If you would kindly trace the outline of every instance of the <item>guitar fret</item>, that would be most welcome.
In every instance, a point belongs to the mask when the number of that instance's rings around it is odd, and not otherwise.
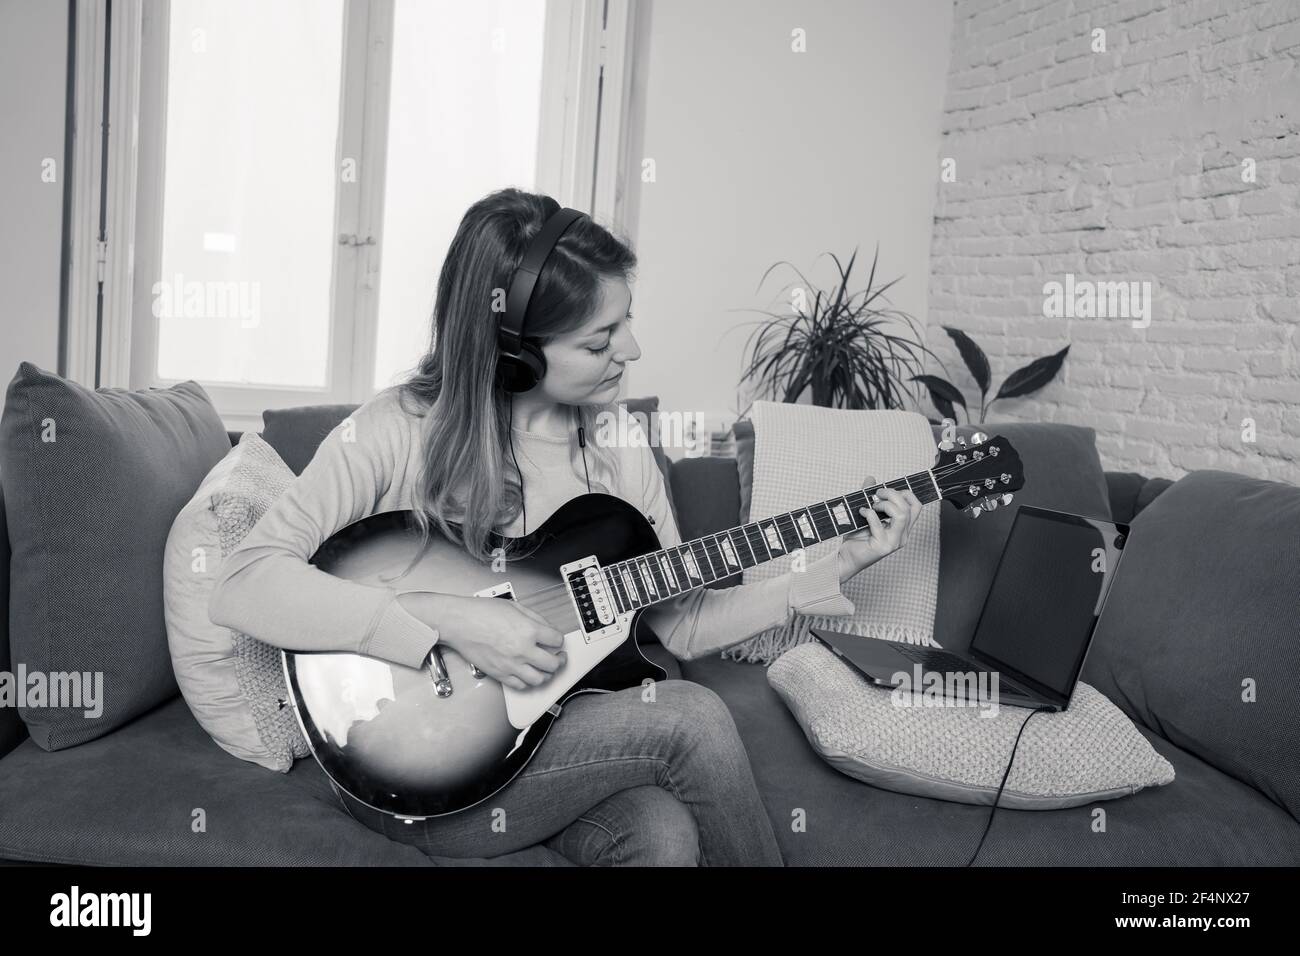
[[[718,539],[717,533],[708,536],[709,542],[712,547],[710,554],[714,561],[716,566],[722,570],[718,573],[718,578],[721,579],[728,577],[731,573],[728,569],[728,562],[722,545]]]
[[[787,532],[780,519],[784,519],[791,521],[789,513],[784,513],[774,516],[773,520],[782,539],[783,544],[787,553],[797,550],[801,547],[801,543],[798,538],[797,532]],[[795,543],[793,547],[789,543],[792,537]]]
[[[829,511],[826,502],[821,502],[807,509],[817,529],[819,540],[823,541],[836,536],[837,531],[834,520]],[[820,513],[816,510],[820,508]]]
[[[644,604],[651,603],[650,592],[649,588],[643,577],[641,568],[638,561],[634,560],[629,563],[630,575],[640,600]]]
[[[637,557],[637,565],[641,569],[642,575],[647,583],[647,588],[652,600],[658,601],[662,588],[661,582],[657,578],[654,570],[646,556]]]
[[[698,585],[705,583],[704,574],[704,569],[701,568],[692,548],[688,542],[680,548],[681,557],[687,573],[690,579]]]
[[[767,547],[760,529],[756,523],[751,522],[742,526],[742,531],[745,537],[751,553],[755,556],[756,562],[761,563],[772,559],[771,551]],[[753,546],[756,539],[762,549],[762,553]]]
[[[677,547],[667,549],[663,552],[673,572],[679,592],[690,588],[690,580]]]
[[[612,567],[602,569],[605,587],[617,609],[618,613],[624,613],[628,610],[624,597],[617,584],[617,571]]]
[[[678,577],[677,573],[670,560],[667,551],[661,550],[658,554],[658,564],[671,592],[675,595],[684,589]]]
[[[754,551],[749,537],[743,526],[728,533],[733,535],[738,532],[742,541],[744,542],[745,548],[741,553],[742,555],[747,552],[752,563],[745,567],[753,567],[760,563],[760,560]]]
[[[708,583],[717,580],[718,576],[714,568],[706,547],[700,539],[696,539],[691,544],[691,553],[696,555],[696,561],[702,572],[706,571],[712,576],[705,581]]]

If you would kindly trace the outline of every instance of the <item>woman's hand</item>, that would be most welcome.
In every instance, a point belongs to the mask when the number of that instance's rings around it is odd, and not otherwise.
[[[401,596],[418,609],[417,616],[439,629],[439,645],[447,646],[492,678],[517,691],[542,684],[565,663],[564,635],[548,623],[542,615],[511,600],[463,596],[437,592],[409,592]]]
[[[866,517],[869,527],[849,534],[841,540],[839,548],[840,580],[842,584],[867,567],[899,549],[906,542],[912,525],[923,506],[911,491],[901,492],[887,487],[875,492],[879,501],[878,507],[888,515],[890,520],[887,528],[873,508],[865,505],[858,510]],[[863,486],[869,488],[877,483],[873,476],[867,476]]]

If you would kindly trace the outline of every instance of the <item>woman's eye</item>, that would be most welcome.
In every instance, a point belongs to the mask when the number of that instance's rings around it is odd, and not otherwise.
[[[607,343],[604,347],[597,349],[588,349],[589,353],[596,355],[600,355],[605,353],[609,351],[610,345]]]

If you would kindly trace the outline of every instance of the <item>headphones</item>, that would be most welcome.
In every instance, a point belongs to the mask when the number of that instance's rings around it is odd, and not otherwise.
[[[546,360],[539,347],[522,339],[526,317],[538,279],[554,247],[567,229],[587,214],[571,208],[563,207],[548,218],[530,244],[511,281],[506,300],[506,311],[498,329],[497,379],[507,393],[524,392],[534,387],[546,373]]]
[[[535,386],[545,374],[548,365],[540,348],[523,340],[525,320],[539,276],[556,244],[567,229],[587,214],[571,208],[563,207],[548,218],[541,229],[531,241],[519,266],[512,277],[506,300],[506,312],[498,328],[497,380],[505,391],[510,394],[527,391]],[[589,493],[591,488],[585,453],[585,432],[580,426],[578,436]],[[525,506],[523,512],[523,532],[527,531]],[[513,437],[510,433],[511,454],[513,458]],[[511,401],[511,422],[513,418],[513,401]]]

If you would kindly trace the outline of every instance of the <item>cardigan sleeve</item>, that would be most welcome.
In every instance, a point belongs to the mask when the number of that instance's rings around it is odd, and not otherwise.
[[[806,565],[803,571],[791,571],[782,576],[721,589],[700,588],[646,608],[642,614],[668,650],[678,659],[687,660],[721,650],[790,620],[796,612],[808,615],[847,616],[855,613],[855,606],[840,590],[837,537],[832,552]],[[652,519],[662,547],[670,547],[683,543],[665,492],[663,476],[647,446],[641,461],[642,493],[641,510]]]
[[[236,549],[224,559],[208,604],[209,617],[215,624],[233,628],[274,646],[295,651],[345,651],[373,656],[413,667],[419,667],[438,638],[438,632],[402,608],[395,588],[371,586],[337,577],[310,564],[309,559],[333,533],[371,514],[392,483],[399,461],[405,464],[410,432],[393,392],[384,392],[368,401],[327,435],[303,473],[276,499]]]

